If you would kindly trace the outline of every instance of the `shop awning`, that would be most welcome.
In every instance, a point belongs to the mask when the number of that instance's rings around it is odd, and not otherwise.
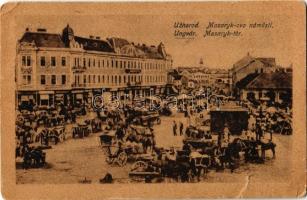
[[[22,97],[21,95],[21,101],[29,101],[29,96],[27,96],[23,95]]]
[[[54,94],[54,91],[39,91],[39,94]]]
[[[62,94],[56,94],[55,97],[56,100],[62,100],[64,97],[64,95]]]
[[[47,94],[41,94],[40,97],[41,100],[49,100],[49,95]]]
[[[76,99],[83,99],[83,95],[81,94],[76,94]]]

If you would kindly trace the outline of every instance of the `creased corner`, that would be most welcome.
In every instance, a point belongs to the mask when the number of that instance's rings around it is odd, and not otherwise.
[[[299,198],[306,197],[307,191],[307,187],[305,186],[307,186],[305,183],[303,190],[304,191],[297,191],[297,193],[296,197]]]
[[[243,198],[243,195],[246,190],[248,187],[250,181],[251,175],[248,175],[244,178],[246,179],[245,183],[239,192],[239,194],[235,197],[238,198]]]
[[[17,8],[20,3],[21,2],[9,2],[2,4],[0,8],[0,12],[2,16],[5,15],[9,14],[10,13],[16,8]]]

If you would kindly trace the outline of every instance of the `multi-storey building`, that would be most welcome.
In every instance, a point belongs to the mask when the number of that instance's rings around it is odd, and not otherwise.
[[[124,39],[118,38],[108,38],[104,41],[98,37],[82,37],[74,35],[73,29],[68,25],[63,30],[62,34],[49,33],[44,29],[39,29],[35,32],[27,30],[17,44],[16,72],[17,92],[17,101],[19,104],[24,101],[32,102],[38,105],[53,105],[61,101],[65,104],[70,103],[89,101],[94,94],[101,93],[101,88],[106,93],[121,97],[126,94],[133,98],[135,95],[144,96],[163,92],[167,81],[167,70],[171,68],[172,64],[171,56],[166,53],[163,43],[161,43],[157,46],[150,46],[131,43]]]

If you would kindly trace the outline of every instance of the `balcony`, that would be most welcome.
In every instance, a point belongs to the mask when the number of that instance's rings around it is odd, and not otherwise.
[[[74,83],[70,85],[72,86],[70,87],[75,88],[85,88],[86,86],[86,84],[82,84],[78,83],[80,84]]]
[[[137,86],[141,86],[141,82],[139,81],[135,82],[128,82],[127,85],[129,87]]]
[[[84,66],[73,66],[72,69],[74,73],[82,73],[82,72],[86,71],[87,68]]]
[[[137,74],[141,73],[141,69],[125,69],[125,73],[133,74]]]

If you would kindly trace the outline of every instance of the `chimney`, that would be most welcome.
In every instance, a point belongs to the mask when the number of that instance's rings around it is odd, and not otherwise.
[[[94,39],[94,36],[90,35],[89,37],[90,39]]]
[[[100,40],[100,36],[96,36],[96,39],[99,40]]]
[[[48,31],[44,28],[39,28],[38,27],[37,32],[46,32]]]

